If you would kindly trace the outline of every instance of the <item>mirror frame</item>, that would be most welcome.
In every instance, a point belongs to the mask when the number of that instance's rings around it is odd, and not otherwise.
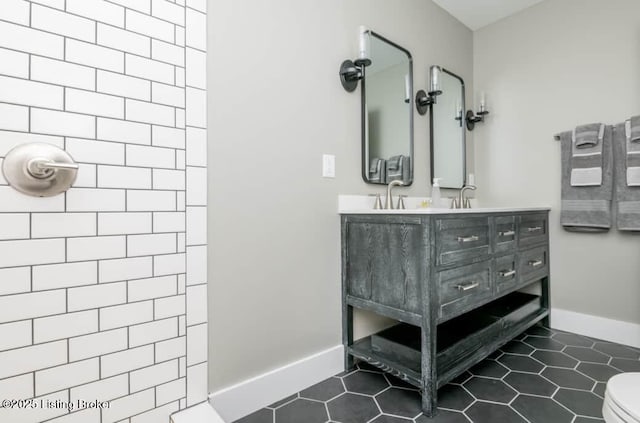
[[[410,127],[409,136],[409,145],[410,143],[409,154],[410,158],[409,183],[402,186],[412,186],[414,179],[414,115],[413,111],[414,107],[413,88],[413,61],[411,53],[406,49],[393,42],[381,35],[373,31],[369,30],[370,36],[375,37],[402,51],[407,55],[409,62],[409,90],[411,95],[409,97],[409,123]],[[371,182],[368,178],[369,168],[367,153],[367,132],[366,98],[366,67],[362,66],[361,93],[361,140],[362,162],[361,166],[362,172],[362,177],[365,183],[380,185],[388,185],[384,183]]]
[[[463,78],[452,72],[440,66],[441,71],[457,79],[461,84],[462,98],[461,105],[463,112],[462,121],[463,119],[462,130],[462,169],[463,175],[462,182],[462,186],[458,188],[440,186],[444,189],[462,189],[467,183],[466,136],[466,126],[464,122],[464,112],[466,109],[466,93],[465,84]],[[431,178],[429,184],[430,186],[435,177],[434,154],[434,122],[433,113],[434,107],[437,107],[437,103],[432,105],[429,110],[430,130],[430,174]]]

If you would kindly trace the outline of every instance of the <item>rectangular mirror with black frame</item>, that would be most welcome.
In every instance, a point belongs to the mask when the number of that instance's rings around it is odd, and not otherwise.
[[[435,178],[440,178],[440,187],[445,188],[461,189],[466,184],[466,135],[464,113],[465,109],[465,84],[462,78],[449,70],[436,66],[431,66],[431,76],[432,86],[435,80],[438,86],[431,89],[439,91],[435,101],[430,110],[431,166],[431,182]]]
[[[405,185],[410,185],[413,180],[413,103],[412,94],[413,90],[412,59],[411,54],[405,49],[372,31],[367,31],[368,41],[368,57],[371,61],[370,65],[363,69],[361,93],[362,137],[362,175],[366,183],[387,184],[399,179]]]

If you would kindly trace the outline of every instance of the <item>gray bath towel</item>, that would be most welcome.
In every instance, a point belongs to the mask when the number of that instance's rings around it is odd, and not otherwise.
[[[615,188],[617,209],[616,224],[618,230],[625,231],[640,231],[640,186],[629,186],[627,182],[629,167],[633,168],[637,163],[637,154],[629,154],[630,144],[636,144],[628,142],[627,132],[625,123],[619,123],[614,128],[614,154],[617,165],[615,181]]]
[[[612,219],[611,204],[613,196],[613,161],[612,142],[613,130],[612,126],[605,126],[602,141],[596,146],[599,154],[592,156],[583,156],[586,163],[582,166],[573,159],[584,160],[579,157],[574,157],[573,131],[567,131],[555,136],[561,143],[561,158],[562,166],[561,189],[561,223],[565,230],[579,232],[604,232],[610,230]],[[595,156],[602,167],[602,183],[597,186],[571,186],[571,180],[572,166],[583,167],[595,164]]]

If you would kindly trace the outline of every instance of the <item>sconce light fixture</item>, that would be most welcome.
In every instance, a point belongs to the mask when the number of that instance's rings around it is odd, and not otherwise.
[[[358,58],[354,61],[347,59],[341,64],[339,73],[341,82],[343,87],[346,91],[351,92],[355,90],[358,84],[358,81],[364,77],[365,67],[370,65],[372,63],[368,56],[370,32],[365,26],[359,26],[359,51]]]
[[[415,101],[417,110],[420,115],[424,115],[427,111],[429,106],[437,103],[437,96],[443,93],[440,87],[440,75],[441,69],[439,66],[433,65],[430,69],[430,85],[428,94],[423,89],[417,92]]]
[[[476,123],[484,122],[484,116],[490,113],[486,108],[486,99],[485,94],[483,91],[481,94],[479,109],[477,113],[475,113],[471,110],[466,111],[466,125],[468,130],[471,131],[475,128]]]

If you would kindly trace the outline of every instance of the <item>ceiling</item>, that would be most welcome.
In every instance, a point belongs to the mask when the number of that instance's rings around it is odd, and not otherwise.
[[[540,2],[544,0],[432,0],[437,4],[448,12],[472,30],[474,31],[520,11]]]

